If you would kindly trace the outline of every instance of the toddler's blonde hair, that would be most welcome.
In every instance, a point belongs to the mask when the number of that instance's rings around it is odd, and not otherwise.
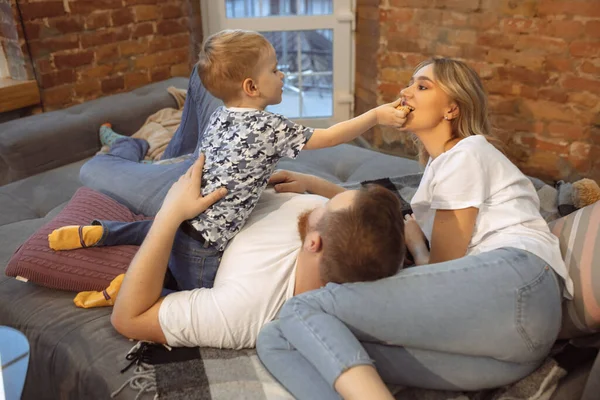
[[[273,47],[266,38],[257,32],[237,29],[235,30],[224,30],[209,36],[203,44],[198,63],[198,74],[205,88],[214,96],[226,102],[233,99],[238,95],[244,80],[253,76],[257,64],[263,52]]]

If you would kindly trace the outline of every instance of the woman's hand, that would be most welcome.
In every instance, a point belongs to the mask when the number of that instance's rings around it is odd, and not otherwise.
[[[290,192],[303,194],[309,190],[310,182],[313,177],[310,175],[284,170],[279,170],[274,173],[269,180],[269,183],[274,185],[275,191],[281,193]]]
[[[159,214],[169,219],[178,224],[184,221],[195,217],[203,212],[208,208],[227,194],[226,188],[221,188],[213,192],[206,196],[202,196],[201,187],[202,174],[205,158],[204,154],[201,154],[191,167],[171,187],[166,196],[160,209]]]
[[[423,265],[429,263],[429,251],[427,247],[425,236],[415,219],[413,214],[408,214],[404,216],[405,236],[405,241],[407,248],[412,255],[416,265]]]
[[[386,126],[390,126],[396,128],[401,128],[405,125],[407,118],[408,113],[404,110],[398,110],[397,108],[401,103],[401,99],[398,99],[393,102],[385,104],[375,108],[375,112],[377,117],[377,124]]]

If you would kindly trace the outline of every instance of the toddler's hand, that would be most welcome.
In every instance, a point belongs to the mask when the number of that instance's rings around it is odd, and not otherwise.
[[[274,173],[269,180],[269,184],[273,185],[276,192],[284,193],[287,192],[299,193],[301,194],[307,192],[308,182],[310,180],[311,176],[305,174],[284,170],[279,170]]]
[[[390,126],[396,128],[402,128],[406,122],[407,114],[406,110],[398,110],[397,108],[401,103],[401,99],[394,100],[394,102],[382,105],[374,109],[376,113],[377,118],[377,122],[379,125]]]

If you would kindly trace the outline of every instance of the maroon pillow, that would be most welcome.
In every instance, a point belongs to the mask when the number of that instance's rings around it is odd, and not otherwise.
[[[118,275],[125,272],[139,247],[127,245],[108,247],[101,247],[63,251],[55,251],[49,248],[47,237],[53,230],[66,225],[87,225],[94,219],[130,222],[147,219],[147,217],[133,213],[126,207],[109,197],[86,187],[81,187],[75,194],[63,210],[53,219],[39,229],[22,245],[15,252],[9,262],[5,272],[7,276],[24,278],[39,285],[51,288],[73,291],[102,290]]]

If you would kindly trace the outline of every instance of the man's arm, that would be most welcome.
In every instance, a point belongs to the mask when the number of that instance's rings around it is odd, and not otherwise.
[[[406,111],[396,109],[401,100],[399,99],[394,102],[386,104],[370,110],[352,119],[338,123],[326,129],[316,129],[309,140],[302,149],[311,150],[335,146],[340,144],[349,142],[362,134],[377,124],[401,128],[406,121]]]
[[[200,185],[204,158],[202,154],[185,174],[171,187],[159,211],[149,232],[128,269],[116,300],[111,318],[111,322],[117,331],[126,337],[157,342],[166,343],[166,339],[158,321],[158,313],[162,300],[160,296],[166,270],[176,231],[182,222],[201,213],[226,194],[226,190],[220,189],[203,198]]]
[[[169,220],[159,212],[155,219],[147,236],[132,261],[128,269],[116,300],[111,318],[111,323],[118,332],[127,337],[142,340],[146,340],[161,343],[166,343],[166,339],[158,321],[158,313],[162,300],[160,296],[162,289],[169,258],[178,224]]]

